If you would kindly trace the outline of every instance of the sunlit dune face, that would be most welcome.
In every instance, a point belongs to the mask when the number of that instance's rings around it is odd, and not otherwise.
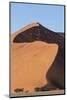
[[[49,44],[45,42],[40,41],[36,41],[34,42],[17,44],[17,43],[12,44],[11,53],[11,89],[12,93],[16,93],[15,92],[14,90],[18,88],[21,89],[23,88],[24,90],[23,92],[27,91],[29,92],[33,92],[34,90],[34,88],[39,87],[40,87],[47,84],[46,74],[48,70],[51,66],[51,65],[53,62],[57,54],[58,50],[58,45],[56,44]]]

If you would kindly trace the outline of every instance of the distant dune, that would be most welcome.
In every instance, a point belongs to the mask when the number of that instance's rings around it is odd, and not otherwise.
[[[40,92],[41,91],[56,89],[64,89],[64,35],[52,31],[46,28],[40,24],[38,23],[34,23],[27,26],[12,34],[11,39],[11,72],[11,89],[12,93],[13,93],[17,92],[14,90],[19,89],[21,92],[23,88],[23,92],[31,92],[36,91],[37,88]]]

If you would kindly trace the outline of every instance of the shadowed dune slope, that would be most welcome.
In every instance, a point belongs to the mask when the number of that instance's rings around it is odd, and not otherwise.
[[[13,42],[16,43],[30,42],[32,42],[36,40],[39,40],[44,41],[50,43],[56,43],[60,45],[61,46],[65,45],[64,44],[64,39],[61,34],[61,33],[59,34],[48,29],[41,25],[42,24],[36,23],[32,23],[34,24],[31,24],[27,26],[24,28],[23,28],[17,32],[13,35],[13,40],[14,38]],[[62,34],[63,34],[64,33],[62,33]]]
[[[47,84],[51,84],[51,88],[49,89],[52,89],[52,86],[61,89],[65,88],[64,87],[64,36],[61,34],[59,34],[48,29],[41,25],[42,24],[36,23],[34,23],[27,26],[12,34],[11,41],[11,73],[12,80],[11,81],[11,85],[12,91],[13,93],[15,89],[20,88],[24,88],[24,91],[33,91],[36,87],[43,88],[39,90],[45,90],[45,86],[47,86],[47,90],[49,88]]]

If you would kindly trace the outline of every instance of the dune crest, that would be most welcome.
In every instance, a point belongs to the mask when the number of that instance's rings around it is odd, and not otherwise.
[[[46,28],[40,24],[38,23],[33,23],[21,29],[13,34],[12,33],[11,42],[11,89],[12,93],[15,93],[16,89],[18,91],[29,92],[33,92],[36,87],[43,87],[48,84],[50,83],[54,85],[58,84],[57,86],[61,88],[64,88],[64,58],[63,60],[64,54],[64,37],[55,32],[52,31]],[[56,73],[57,71],[58,73],[58,74]],[[59,78],[58,76],[59,74]],[[56,80],[55,78],[56,76]]]

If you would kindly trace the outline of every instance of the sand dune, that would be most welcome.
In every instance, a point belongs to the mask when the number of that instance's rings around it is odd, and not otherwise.
[[[23,43],[21,48],[19,45],[18,49],[13,48],[12,51],[12,71],[11,69],[12,73],[12,88],[13,90],[17,88],[24,88],[25,91],[28,91],[26,90],[30,91],[34,90],[35,87],[40,87],[46,84],[47,84],[46,75],[47,72],[50,66],[54,60],[58,50],[58,45],[54,44],[49,44],[39,41],[35,41],[37,42],[33,42],[31,43],[25,44],[25,46],[23,46],[24,44]]]
[[[22,92],[22,88],[24,92],[31,92],[35,90],[35,88],[39,87],[40,88],[43,90],[45,90],[45,86],[48,84],[51,84],[51,89],[53,85],[56,88],[64,88],[64,37],[55,32],[52,31],[44,27],[38,23],[33,23],[21,29],[17,32],[14,33],[11,38],[11,70],[11,89],[12,93],[15,93],[15,90],[18,89],[20,89]]]

